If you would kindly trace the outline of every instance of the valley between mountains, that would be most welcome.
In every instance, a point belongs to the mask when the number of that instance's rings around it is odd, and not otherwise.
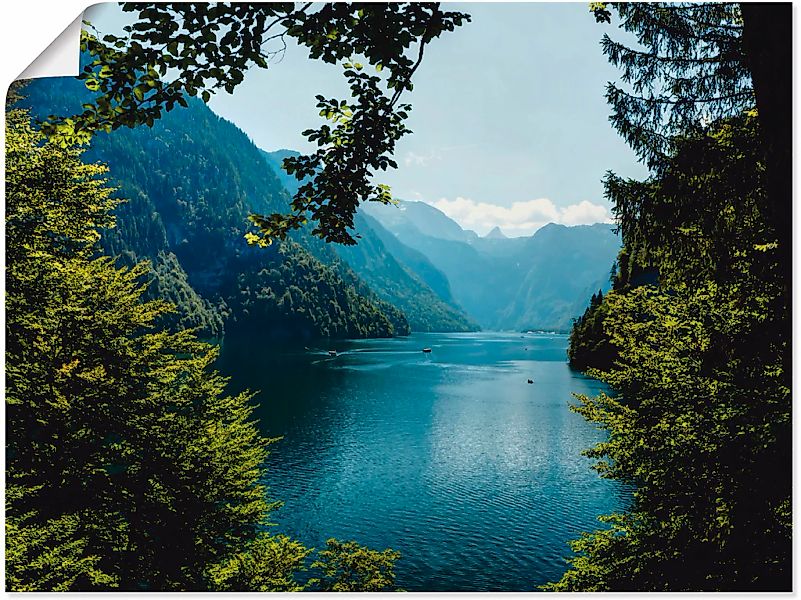
[[[206,337],[251,336],[281,340],[388,337],[417,332],[452,332],[484,330],[567,330],[595,292],[609,287],[609,273],[621,245],[611,223],[569,227],[550,223],[528,237],[506,238],[498,228],[483,238],[467,230],[428,203],[398,200],[397,205],[366,204],[356,216],[355,227],[359,242],[356,246],[329,246],[303,230],[266,249],[248,247],[244,238],[249,212],[283,212],[299,183],[281,170],[281,162],[292,151],[267,152],[255,146],[245,133],[210,110],[204,103],[190,98],[188,108],[166,114],[150,128],[122,129],[94,138],[86,159],[106,161],[119,196],[129,200],[118,209],[116,227],[102,238],[105,251],[127,265],[146,259],[152,264],[148,295],[164,298],[177,306],[171,318],[175,325],[195,327]],[[87,98],[81,82],[66,79],[42,85],[35,81],[26,88],[25,105],[38,116],[73,111]]]

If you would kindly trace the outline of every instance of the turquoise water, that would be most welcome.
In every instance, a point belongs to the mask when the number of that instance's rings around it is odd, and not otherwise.
[[[398,584],[408,591],[444,591],[531,590],[562,575],[568,540],[597,526],[596,516],[624,507],[628,494],[613,482],[601,480],[579,453],[604,435],[568,409],[572,392],[595,394],[604,386],[571,370],[566,363],[566,335],[473,333],[469,334],[416,334],[404,339],[336,342],[337,357],[328,356],[328,347],[278,351],[262,355],[250,348],[225,348],[219,364],[222,371],[234,375],[233,388],[260,389],[258,414],[264,434],[284,437],[272,447],[267,478],[271,496],[286,503],[274,516],[277,529],[313,546],[322,547],[327,538],[353,539],[375,548],[393,547],[403,554],[397,566]]]

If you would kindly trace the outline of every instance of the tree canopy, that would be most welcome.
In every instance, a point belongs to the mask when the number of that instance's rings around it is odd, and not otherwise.
[[[673,148],[674,139],[717,120],[755,109],[759,115],[758,129],[765,154],[767,201],[765,215],[777,237],[780,266],[789,284],[791,277],[791,257],[792,229],[790,215],[792,198],[791,128],[787,126],[792,113],[791,63],[792,40],[790,4],[705,2],[701,3],[617,3],[593,2],[590,6],[598,22],[612,22],[611,6],[618,15],[620,28],[636,36],[638,47],[632,48],[603,35],[602,48],[612,64],[620,68],[623,86],[608,83],[606,97],[613,111],[609,121],[653,171],[658,171]]]
[[[330,561],[347,561],[348,570],[336,578],[352,589],[390,589],[394,584],[395,551],[371,552],[353,542],[335,543],[310,566],[306,560],[313,550],[285,536],[271,533],[269,515],[279,504],[269,499],[263,481],[269,442],[257,431],[250,394],[225,395],[226,380],[211,367],[218,351],[187,330],[171,332],[155,325],[157,317],[172,309],[164,300],[143,301],[147,264],[124,267],[97,253],[101,230],[114,225],[111,209],[116,205],[103,165],[83,163],[81,150],[45,143],[24,110],[7,111],[6,180],[7,191],[6,368],[7,473],[6,514],[6,582],[11,591],[180,590],[292,591],[325,586]],[[309,568],[322,571],[319,579],[306,582],[300,576]]]
[[[206,101],[219,89],[232,93],[251,66],[268,68],[271,58],[286,50],[285,38],[291,38],[309,51],[310,58],[341,65],[352,95],[345,100],[317,96],[317,107],[326,123],[303,134],[319,148],[314,153],[285,159],[284,168],[300,181],[309,178],[291,199],[291,213],[255,214],[251,217],[259,232],[248,235],[249,242],[264,246],[311,221],[316,222],[313,233],[328,241],[355,244],[349,230],[360,201],[392,202],[388,187],[371,181],[376,172],[397,166],[391,157],[397,140],[410,131],[404,123],[412,106],[399,102],[404,92],[413,89],[412,76],[421,63],[427,45],[443,33],[451,31],[471,18],[464,13],[441,10],[438,3],[408,3],[366,4],[344,3],[307,4],[169,3],[163,4],[123,3],[123,10],[137,14],[136,21],[125,28],[127,36],[82,32],[81,49],[94,58],[79,75],[87,87],[98,94],[78,115],[54,115],[42,124],[43,131],[62,144],[87,142],[95,132],[152,123],[176,105],[186,106],[186,96],[200,96]],[[369,73],[359,59],[373,67],[375,73]]]

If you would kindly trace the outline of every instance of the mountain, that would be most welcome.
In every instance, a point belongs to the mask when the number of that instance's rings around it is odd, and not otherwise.
[[[484,236],[484,239],[508,239],[508,236],[505,235],[498,225],[493,228],[493,229]]]
[[[603,286],[619,244],[609,225],[575,228],[548,225],[530,238],[506,238],[499,229],[484,237],[463,229],[435,207],[419,202],[399,202],[397,207],[368,203],[357,215],[358,244],[354,247],[327,245],[303,230],[266,249],[252,248],[244,242],[248,212],[284,212],[298,182],[280,169],[281,160],[296,153],[286,150],[268,153],[257,148],[242,130],[211,112],[200,100],[190,99],[188,108],[169,111],[151,127],[123,128],[95,136],[84,158],[109,164],[111,179],[127,202],[117,209],[117,227],[103,235],[104,251],[129,264],[147,258],[152,264],[149,294],[170,300],[178,307],[173,322],[197,328],[207,336],[254,335],[264,338],[356,337],[402,335],[413,329],[420,331],[469,331],[481,326],[494,329],[566,329],[592,294]],[[24,90],[33,115],[79,112],[89,93],[80,82],[69,77],[35,80]]]
[[[544,329],[569,330],[572,320],[582,314],[588,299],[600,289],[607,290],[609,286],[609,272],[620,248],[620,239],[614,232],[614,225],[604,224],[570,226],[549,223],[529,237],[519,260],[528,257],[528,268],[525,276],[518,286],[513,298],[500,317],[505,327],[517,330],[530,329]]]
[[[358,236],[358,245],[337,247],[334,251],[363,279],[368,283],[378,296],[402,310],[408,320],[412,331],[428,332],[433,331],[475,331],[480,327],[465,315],[463,311],[441,297],[411,268],[402,263],[403,257],[408,260],[413,251],[406,251],[399,242],[391,244],[395,252],[391,251],[383,240],[392,237],[378,222],[366,215],[357,214],[355,221],[355,231]],[[447,297],[451,297],[447,279],[420,255],[422,259],[414,263],[422,272],[435,279],[443,278],[437,284]],[[382,235],[376,233],[381,230],[386,233]],[[401,260],[395,256],[396,251]]]
[[[410,326],[402,312],[375,294],[349,266],[333,255],[327,263],[314,256],[298,238],[261,249],[248,246],[244,239],[249,211],[272,212],[287,210],[288,194],[273,170],[266,165],[262,153],[239,128],[214,114],[199,100],[189,99],[188,107],[168,112],[151,127],[124,128],[95,136],[83,159],[108,163],[110,181],[119,188],[119,196],[129,200],[117,209],[117,227],[103,235],[104,251],[129,263],[149,258],[153,266],[149,294],[174,301],[179,311],[173,319],[180,325],[197,327],[207,336],[249,335],[264,339],[307,339],[315,337],[370,337],[408,334]],[[72,78],[36,79],[23,89],[23,105],[31,108],[33,115],[78,112],[88,93],[82,83]]]
[[[400,201],[397,206],[372,203],[364,205],[364,210],[379,221],[388,229],[394,232],[405,227],[409,227],[423,235],[439,239],[454,241],[471,242],[479,238],[475,232],[468,230],[463,230],[458,224],[436,208],[423,202],[416,202]]]
[[[369,215],[362,209],[359,213],[373,233],[383,242],[384,246],[399,263],[422,280],[441,300],[450,305],[460,312],[464,312],[454,300],[448,279],[443,272],[436,268],[424,254],[404,244],[392,233],[384,227],[375,219]]]
[[[378,296],[401,310],[407,318],[412,331],[428,332],[432,331],[447,332],[474,331],[479,329],[478,324],[469,318],[453,299],[447,277],[432,264],[423,254],[406,246],[363,210],[359,210],[354,221],[358,244],[351,246],[325,244],[309,241],[306,245],[313,254],[325,262],[332,256],[340,257],[365,281]],[[295,151],[284,149],[272,152],[262,151],[263,156],[269,165],[274,168],[280,180],[289,193],[295,194],[300,184],[295,178],[286,174],[280,167],[284,158],[300,155]]]
[[[300,156],[299,152],[287,149],[280,149],[276,151],[269,151],[261,150],[263,157],[270,166],[283,186],[290,195],[294,195],[299,187],[299,181],[293,176],[288,174],[283,170],[282,165],[284,158]]]
[[[573,319],[579,316],[591,295],[601,289],[608,289],[608,273],[616,258],[621,243],[611,224],[569,227],[550,223],[529,237],[506,238],[497,235],[478,237],[472,232],[462,230],[460,226],[435,208],[420,202],[399,201],[398,207],[365,207],[365,211],[384,225],[401,243],[422,253],[435,267],[446,275],[455,301],[484,328],[511,330],[535,329],[568,330]],[[435,228],[420,229],[421,215],[428,215],[430,222],[450,221],[440,232]]]

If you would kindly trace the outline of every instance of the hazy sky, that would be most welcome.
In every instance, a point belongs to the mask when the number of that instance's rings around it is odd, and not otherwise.
[[[405,97],[414,105],[408,124],[414,133],[399,141],[396,156],[399,169],[382,175],[379,181],[390,184],[397,198],[430,202],[467,228],[484,234],[498,224],[507,235],[528,235],[548,221],[581,225],[610,219],[601,181],[606,169],[637,178],[646,172],[608,123],[609,109],[603,97],[606,82],[619,76],[600,51],[599,41],[604,32],[621,37],[611,26],[596,24],[585,3],[447,3],[445,8],[471,13],[474,21],[432,42],[414,79],[414,91]],[[233,95],[217,94],[209,107],[247,132],[257,145],[267,150],[289,148],[303,151],[309,147],[299,132],[319,124],[314,95],[320,93],[344,98],[346,90],[340,67],[308,60],[306,50],[291,45],[282,60],[265,71],[253,68]],[[86,16],[106,31],[119,27],[119,12],[106,9],[96,10]]]

